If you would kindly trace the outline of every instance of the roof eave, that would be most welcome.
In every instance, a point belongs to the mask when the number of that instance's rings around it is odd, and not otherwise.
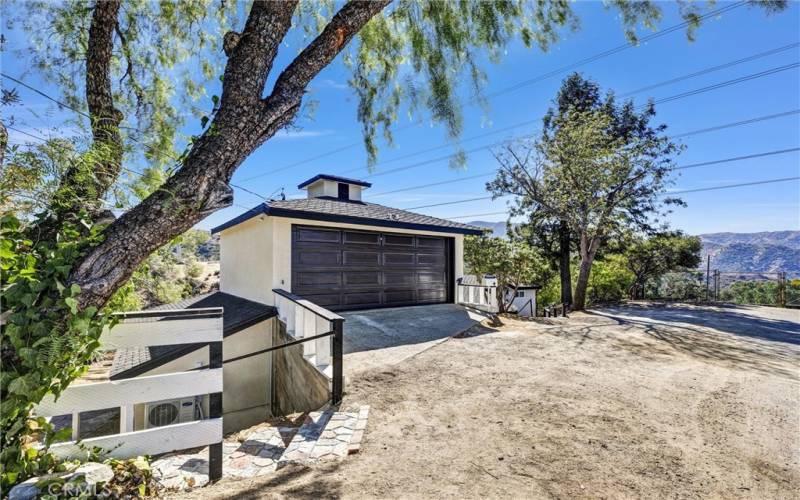
[[[267,207],[266,214],[270,216],[343,223],[403,229],[418,230],[454,234],[475,235],[479,235],[483,234],[483,229],[477,229],[442,226],[431,224],[426,224],[351,216],[286,209],[284,208]]]
[[[262,204],[211,230],[213,235],[229,228],[243,223],[252,218],[261,215],[265,215],[277,217],[292,218],[364,225],[402,229],[421,230],[453,234],[476,235],[482,235],[485,230],[481,228],[439,226],[434,224],[411,223],[407,222],[342,215],[312,212],[282,208],[271,207],[265,203]]]
[[[263,203],[234,218],[222,224],[211,229],[211,235],[216,234],[229,228],[240,224],[254,217],[268,213],[269,208],[265,203]]]

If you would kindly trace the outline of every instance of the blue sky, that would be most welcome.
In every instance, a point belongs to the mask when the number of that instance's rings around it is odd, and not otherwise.
[[[460,180],[494,170],[495,163],[488,149],[470,154],[466,168],[453,171],[445,160],[380,176],[383,171],[441,157],[453,152],[443,128],[425,123],[396,132],[394,148],[383,146],[376,171],[367,171],[354,95],[346,86],[348,74],[344,66],[338,62],[325,70],[314,82],[309,97],[319,102],[314,117],[300,120],[296,129],[279,134],[246,159],[232,181],[265,196],[284,188],[288,196],[300,195],[296,184],[318,173],[340,174],[372,181],[373,187],[365,192],[365,200],[402,208],[483,196],[488,177]],[[696,42],[689,42],[681,30],[580,67],[579,72],[619,94],[800,41],[800,4],[792,2],[782,14],[767,17],[760,9],[740,7],[704,23],[696,33]],[[800,182],[789,182],[681,195],[689,207],[677,209],[670,217],[671,226],[693,234],[724,231],[749,232],[800,228]],[[793,69],[656,106],[658,122],[667,124],[672,135],[800,108],[800,71]],[[486,66],[488,95],[626,42],[615,12],[604,9],[600,3],[580,2],[573,6],[581,18],[581,30],[568,34],[547,53],[514,44],[499,64]],[[464,139],[489,134],[462,144],[468,150],[535,131],[565,73],[492,98],[488,112],[465,104]],[[771,120],[682,138],[687,148],[678,161],[679,166],[800,146],[800,115],[795,114]],[[800,175],[800,154],[792,153],[684,170],[673,189],[692,189]],[[798,62],[800,50],[793,49],[635,95],[636,102],[644,102],[650,96],[657,99]],[[421,209],[424,213],[445,218],[504,211],[506,201],[481,201]],[[261,202],[256,196],[237,189],[235,199],[237,206],[215,213],[199,225],[208,229]],[[38,122],[57,119],[62,115],[41,99],[20,88],[26,106],[51,114]],[[12,59],[8,51],[3,54],[3,72],[21,75],[24,62]],[[664,16],[660,28],[680,23],[674,4],[663,3]],[[447,180],[453,183],[381,196],[373,194]],[[281,68],[298,50],[294,45],[283,48],[275,67]],[[457,220],[506,220],[502,214]],[[306,160],[355,143],[359,144],[315,160]],[[19,36],[11,36],[11,50],[25,44]],[[397,158],[440,146],[444,148],[402,159]],[[300,162],[305,162],[267,176],[262,174]],[[527,125],[501,131],[516,124],[534,121]],[[38,82],[32,74],[26,80]],[[404,118],[396,127],[407,125]],[[12,133],[12,141],[22,140]]]

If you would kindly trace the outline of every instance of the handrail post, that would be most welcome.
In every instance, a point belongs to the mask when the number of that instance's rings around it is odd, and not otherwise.
[[[222,478],[222,457],[223,453],[222,446],[222,441],[209,445],[209,469],[208,467],[209,480],[217,480]],[[222,341],[209,343],[209,369],[222,368],[223,364],[223,345]],[[223,396],[222,392],[217,392],[209,395],[209,418],[219,418],[223,416],[222,398]]]
[[[333,364],[332,389],[332,405],[338,405],[341,403],[343,395],[343,325],[344,319],[335,319],[331,321],[333,328],[332,356]]]

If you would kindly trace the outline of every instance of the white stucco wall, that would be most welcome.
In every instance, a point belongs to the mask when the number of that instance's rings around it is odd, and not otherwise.
[[[319,180],[306,187],[309,199],[322,196],[334,197],[338,197],[338,186],[339,182],[328,180]],[[362,186],[350,184],[349,187],[349,200],[361,201]]]
[[[263,421],[271,415],[271,398],[272,376],[271,353],[267,353],[223,365],[223,431],[227,433],[249,427]],[[273,330],[276,319],[270,318],[227,337],[223,341],[223,361],[272,346]],[[169,362],[144,374],[152,375],[179,372],[208,364],[208,348],[205,347]],[[139,430],[144,428],[144,405],[136,405],[134,421],[134,429]],[[204,412],[208,414],[207,397],[204,406]]]
[[[273,218],[265,216],[257,216],[245,222],[222,231],[220,235],[220,290],[227,293],[259,302],[269,304],[273,304],[272,281],[272,258],[274,238],[272,234]]]

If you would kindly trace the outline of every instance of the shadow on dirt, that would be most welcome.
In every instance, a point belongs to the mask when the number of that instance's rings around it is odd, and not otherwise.
[[[739,368],[750,369],[777,374],[797,379],[796,363],[800,355],[800,324],[791,321],[758,317],[733,308],[718,310],[708,307],[697,307],[674,305],[666,307],[653,307],[632,305],[612,307],[586,312],[590,315],[612,321],[622,329],[632,328],[641,329],[648,337],[679,351],[708,360],[732,364]],[[640,354],[666,354],[663,350],[656,346],[626,341],[623,337],[621,343]],[[598,327],[584,327],[583,341],[591,337],[591,330]]]
[[[268,481],[252,481],[244,488],[240,487],[241,482],[233,483],[238,491],[231,491],[223,497],[243,500],[269,497],[273,496],[283,498],[341,498],[341,480],[336,478],[335,473],[340,466],[340,462],[336,462],[324,467],[316,467],[312,468],[299,465],[291,465],[279,470]]]

